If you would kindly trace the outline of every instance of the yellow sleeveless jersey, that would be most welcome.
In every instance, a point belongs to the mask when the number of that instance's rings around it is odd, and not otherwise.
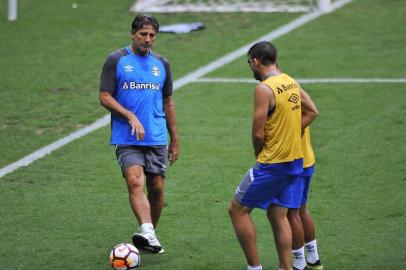
[[[271,88],[275,97],[275,107],[273,112],[268,117],[265,126],[265,140],[263,148],[258,156],[257,161],[261,163],[266,163],[270,164],[288,162],[302,158],[303,156],[301,148],[301,107],[300,90],[295,80],[283,73],[278,75],[269,77],[262,82]]]
[[[315,164],[315,158],[313,150],[311,143],[310,134],[310,129],[308,126],[305,130],[304,134],[301,141],[302,142],[303,162],[303,167],[306,168],[307,168]]]

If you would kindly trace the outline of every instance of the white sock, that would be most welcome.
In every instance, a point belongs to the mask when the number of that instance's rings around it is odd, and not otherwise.
[[[319,256],[317,250],[317,244],[316,239],[310,242],[305,244],[306,249],[307,253],[307,262],[312,263],[314,263],[318,261],[319,260]]]
[[[262,270],[262,265],[258,266],[252,266],[248,265],[247,268],[247,270]]]
[[[145,223],[141,224],[141,232],[144,233],[148,232],[154,234],[155,236],[155,231],[153,226],[152,223]]]
[[[304,246],[299,249],[290,251],[292,252],[293,262],[293,266],[297,268],[298,269],[303,269],[305,268],[307,264],[306,265],[305,255]]]

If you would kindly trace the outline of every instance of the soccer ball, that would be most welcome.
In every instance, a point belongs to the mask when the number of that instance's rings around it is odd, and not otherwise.
[[[117,245],[111,250],[111,252],[109,258],[110,259],[110,263],[114,269],[119,270],[126,270],[138,268],[140,264],[140,255],[138,249],[132,245],[127,243],[122,243]]]

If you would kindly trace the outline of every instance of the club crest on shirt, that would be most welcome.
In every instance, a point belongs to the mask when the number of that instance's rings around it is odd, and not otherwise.
[[[153,67],[152,65],[152,74],[155,76],[159,76],[160,75],[160,71],[158,67],[154,65]]]
[[[126,65],[123,67],[125,72],[133,72],[134,71],[134,67],[130,65]]]

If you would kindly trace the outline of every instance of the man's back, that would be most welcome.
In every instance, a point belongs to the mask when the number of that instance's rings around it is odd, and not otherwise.
[[[269,77],[262,82],[271,88],[275,97],[275,107],[269,112],[265,127],[265,139],[263,148],[258,156],[257,161],[261,163],[271,164],[289,162],[299,159],[303,157],[301,150],[301,121],[300,98],[300,88],[293,79],[286,74],[282,73],[274,76]]]

